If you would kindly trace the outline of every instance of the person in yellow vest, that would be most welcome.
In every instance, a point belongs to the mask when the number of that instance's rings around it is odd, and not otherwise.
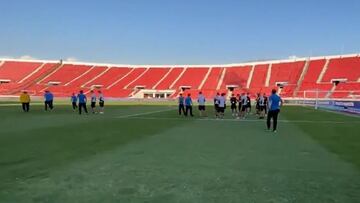
[[[30,100],[31,102],[29,94],[28,95],[27,91],[23,91],[23,93],[21,93],[20,98],[20,103],[22,104],[22,108],[24,112],[29,112],[30,106]]]

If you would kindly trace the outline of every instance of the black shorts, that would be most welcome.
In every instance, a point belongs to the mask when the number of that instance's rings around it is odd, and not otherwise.
[[[237,108],[236,104],[232,104],[231,107],[232,111],[233,110]]]
[[[246,105],[242,105],[241,111],[246,111],[247,107]]]
[[[218,107],[218,112],[223,113],[225,112],[225,107]]]
[[[100,107],[104,107],[104,101],[100,101],[99,104]]]
[[[91,102],[91,108],[95,108],[96,104],[96,102]]]
[[[205,105],[199,105],[198,108],[199,111],[205,111]]]
[[[266,110],[265,109],[265,106],[259,106],[259,110],[262,111]]]
[[[215,109],[217,112],[219,108],[218,104],[214,104]]]

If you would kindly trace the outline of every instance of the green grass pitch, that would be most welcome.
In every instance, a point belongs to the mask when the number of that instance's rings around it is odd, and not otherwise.
[[[360,118],[301,107],[284,106],[280,115],[279,129],[277,133],[266,132],[264,120],[258,120],[254,115],[245,120],[233,120],[228,110],[225,120],[215,120],[212,116],[212,108],[208,107],[211,116],[207,119],[178,117],[175,106],[163,105],[139,105],[107,105],[105,115],[84,115],[80,116],[72,111],[70,105],[56,105],[54,112],[44,112],[41,105],[33,105],[30,113],[22,113],[18,105],[0,105],[0,202],[160,202],[168,203],[213,202],[227,203],[234,202],[298,202],[331,203],[360,202]]]

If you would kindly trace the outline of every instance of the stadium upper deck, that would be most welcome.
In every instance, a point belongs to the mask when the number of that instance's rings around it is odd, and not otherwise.
[[[360,98],[360,54],[351,54],[349,55],[342,55],[291,59],[220,65],[126,65],[55,61],[35,60],[0,59],[0,95],[18,95],[22,90],[26,90],[35,95],[42,95],[45,90],[50,90],[57,96],[68,96],[72,93],[82,89],[86,92],[93,88],[101,88],[107,97],[151,97],[157,95],[169,97],[176,97],[181,91],[189,92],[196,96],[198,91],[202,90],[207,97],[212,97],[217,91],[227,92],[229,87],[235,88],[234,93],[243,92],[249,92],[253,94],[264,92],[268,93],[272,88],[276,88],[280,83],[285,86],[279,93],[284,97],[309,97],[332,98],[345,98],[349,99]],[[344,81],[336,86],[332,85],[334,81]],[[320,93],[314,92],[320,90]]]

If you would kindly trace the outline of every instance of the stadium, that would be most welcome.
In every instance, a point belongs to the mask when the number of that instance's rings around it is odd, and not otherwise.
[[[215,202],[341,202],[360,202],[360,59],[358,40],[359,30],[355,29],[348,36],[353,48],[346,53],[327,46],[320,54],[303,54],[300,44],[292,47],[304,56],[284,57],[279,53],[270,59],[259,50],[255,50],[254,57],[242,58],[236,53],[231,60],[220,60],[204,47],[200,52],[191,52],[192,40],[176,34],[196,20],[195,30],[199,26],[216,25],[212,15],[207,16],[209,11],[223,12],[224,18],[218,16],[221,25],[229,20],[225,16],[237,6],[250,6],[252,11],[262,8],[259,2],[250,5],[232,1],[205,4],[197,2],[184,14],[166,13],[182,10],[185,3],[170,3],[155,1],[151,4],[139,0],[136,4],[109,1],[104,13],[100,14],[104,6],[100,1],[91,6],[77,3],[71,7],[45,2],[28,4],[8,3],[9,10],[0,15],[0,22],[9,23],[17,28],[22,26],[21,17],[6,18],[19,9],[28,12],[37,11],[31,28],[26,39],[37,44],[15,42],[24,38],[10,26],[0,36],[0,94],[0,202]],[[125,34],[118,37],[102,51],[109,56],[122,44],[130,54],[134,45],[138,48],[132,58],[91,58],[102,54],[96,40],[102,41],[103,32],[89,33],[87,26],[78,26],[84,22],[101,27],[105,22],[97,24],[98,19],[118,19],[106,31]],[[179,39],[189,54],[175,52],[169,56],[166,50],[156,49],[161,43]],[[237,36],[220,30],[208,43],[220,48],[225,45],[220,41],[222,32],[232,37],[230,44],[246,47],[246,39],[237,44]],[[72,50],[58,40],[74,38],[72,42],[84,59],[79,61],[64,56]],[[156,46],[146,51],[146,35],[135,34],[141,30],[155,35]],[[147,23],[159,30],[160,24],[176,37],[168,39],[157,30],[153,34]],[[40,57],[10,57],[26,49],[30,49]],[[57,15],[57,9],[67,15],[73,15],[70,21],[63,16],[51,19],[48,14]],[[152,52],[159,54],[156,63],[150,62],[146,56]],[[53,22],[74,24],[59,31]],[[165,23],[168,17],[179,24],[176,29]],[[155,17],[133,15],[138,9]],[[96,51],[90,52],[80,45],[86,42]],[[264,8],[278,10],[280,5],[267,4]],[[114,11],[111,7],[124,9],[122,15]],[[207,37],[189,34],[200,41]],[[232,55],[222,49],[217,55]],[[209,59],[190,62],[205,55]],[[93,16],[83,14],[90,11],[99,12]],[[319,44],[324,35],[319,32],[311,35],[319,35]],[[44,8],[49,9],[47,15],[39,13]],[[349,20],[350,12],[340,12]],[[48,29],[57,30],[61,35],[53,34]],[[80,38],[75,34],[84,30],[84,34]],[[252,18],[250,27],[259,22]],[[231,23],[243,20],[235,20],[231,13]],[[345,43],[347,38],[343,37],[338,42]],[[284,3],[292,9],[294,3]],[[307,27],[312,21],[303,20]],[[316,47],[309,42],[306,48]],[[321,19],[315,11],[314,19]],[[328,5],[325,9],[338,10]],[[333,21],[333,27],[342,27]],[[259,39],[266,39],[259,32]],[[121,30],[115,29],[119,22]],[[249,37],[245,32],[240,37]],[[279,13],[281,17],[291,16]],[[360,5],[355,2],[353,9]],[[137,25],[125,24],[129,21]],[[128,39],[135,44],[127,44]]]

